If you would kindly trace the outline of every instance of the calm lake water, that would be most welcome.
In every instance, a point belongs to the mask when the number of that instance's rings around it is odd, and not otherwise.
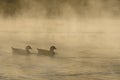
[[[0,80],[119,80],[120,78],[120,61],[119,57],[91,57],[87,56],[81,57],[61,57],[58,55],[52,58],[51,57],[43,56],[38,56],[34,55],[28,56],[20,56],[8,55],[10,56],[1,55],[0,58]]]

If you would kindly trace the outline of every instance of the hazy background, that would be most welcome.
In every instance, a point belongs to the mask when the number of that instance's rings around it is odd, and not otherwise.
[[[11,46],[20,47],[24,47],[24,46],[29,44],[35,48],[38,47],[47,48],[51,45],[56,45],[58,48],[58,50],[65,50],[62,52],[68,51],[68,53],[72,49],[77,52],[85,50],[89,50],[89,53],[92,49],[95,53],[98,49],[97,53],[104,53],[104,52],[109,54],[113,52],[115,56],[116,52],[117,53],[119,54],[120,42],[120,33],[119,29],[120,22],[119,17],[120,11],[119,0],[89,0],[37,0],[0,0],[0,13],[1,17],[0,22],[1,27],[0,28],[0,35],[2,44],[1,48],[6,49],[10,49]]]
[[[0,0],[0,8],[1,17],[0,22],[1,28],[0,26],[1,47],[1,51],[10,52],[11,52],[11,47],[14,47],[23,48],[27,45],[31,45],[32,47],[35,52],[37,47],[42,48],[48,49],[50,47],[49,46],[53,45],[57,46],[59,55],[74,56],[89,56],[94,55],[101,56],[105,55],[110,56],[119,56],[120,48],[120,22],[119,17],[120,11],[119,0],[88,0],[36,0]],[[85,52],[87,53],[83,55],[81,52]]]
[[[12,16],[12,17],[15,16],[15,17],[18,16],[24,16],[22,15],[29,17],[37,17],[50,18],[54,18],[52,17],[57,18],[55,17],[59,18],[64,17],[64,18],[67,17],[75,17],[79,18],[84,17],[111,17],[115,16],[113,17],[118,17],[120,12],[119,9],[120,11],[120,1],[118,0],[96,0],[98,1],[94,0],[90,1],[91,0],[73,0],[75,1],[71,0],[3,0],[5,1],[1,0],[0,1],[0,8],[1,16],[7,17]]]

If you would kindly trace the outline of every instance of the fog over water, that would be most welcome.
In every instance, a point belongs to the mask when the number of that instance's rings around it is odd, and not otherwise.
[[[1,0],[0,3],[1,4],[0,7],[0,11],[1,15],[5,17],[12,16],[13,18],[13,16],[17,17],[15,16],[20,16],[20,17],[24,15],[24,17],[37,17],[50,18],[54,18],[58,17],[59,18],[64,17],[62,18],[69,17],[71,18],[75,17],[79,18],[84,17],[110,17],[115,16],[113,17],[118,17],[120,13],[120,7],[119,5],[120,1],[118,0],[96,0],[98,1],[94,0],[90,1],[91,0],[73,0],[75,1],[71,0],[5,0]]]
[[[62,80],[100,80],[119,80],[120,72],[120,44],[120,11],[119,0],[0,0],[0,80]],[[31,45],[33,49],[30,51],[36,54],[29,56],[14,56],[12,52],[11,47],[20,48],[24,49],[26,45]],[[50,45],[55,45],[57,48],[55,57],[52,58],[48,56],[37,56],[37,48],[49,49]]]

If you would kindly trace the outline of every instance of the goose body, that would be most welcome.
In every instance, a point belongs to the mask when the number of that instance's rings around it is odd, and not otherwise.
[[[54,56],[55,54],[54,50],[56,49],[55,46],[51,46],[50,49],[50,50],[41,49],[37,48],[38,52],[37,56],[38,55],[42,55],[49,56]]]
[[[31,46],[26,46],[26,48],[25,49],[13,48],[12,46],[12,53],[14,54],[23,55],[27,55],[32,53],[28,50],[32,49]]]

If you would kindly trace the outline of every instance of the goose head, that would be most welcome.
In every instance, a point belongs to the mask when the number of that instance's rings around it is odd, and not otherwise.
[[[28,45],[27,47],[26,45],[26,49],[27,51],[31,49],[32,49],[32,47]]]
[[[51,46],[50,49],[50,51],[55,51],[53,50],[58,49],[54,46]]]

